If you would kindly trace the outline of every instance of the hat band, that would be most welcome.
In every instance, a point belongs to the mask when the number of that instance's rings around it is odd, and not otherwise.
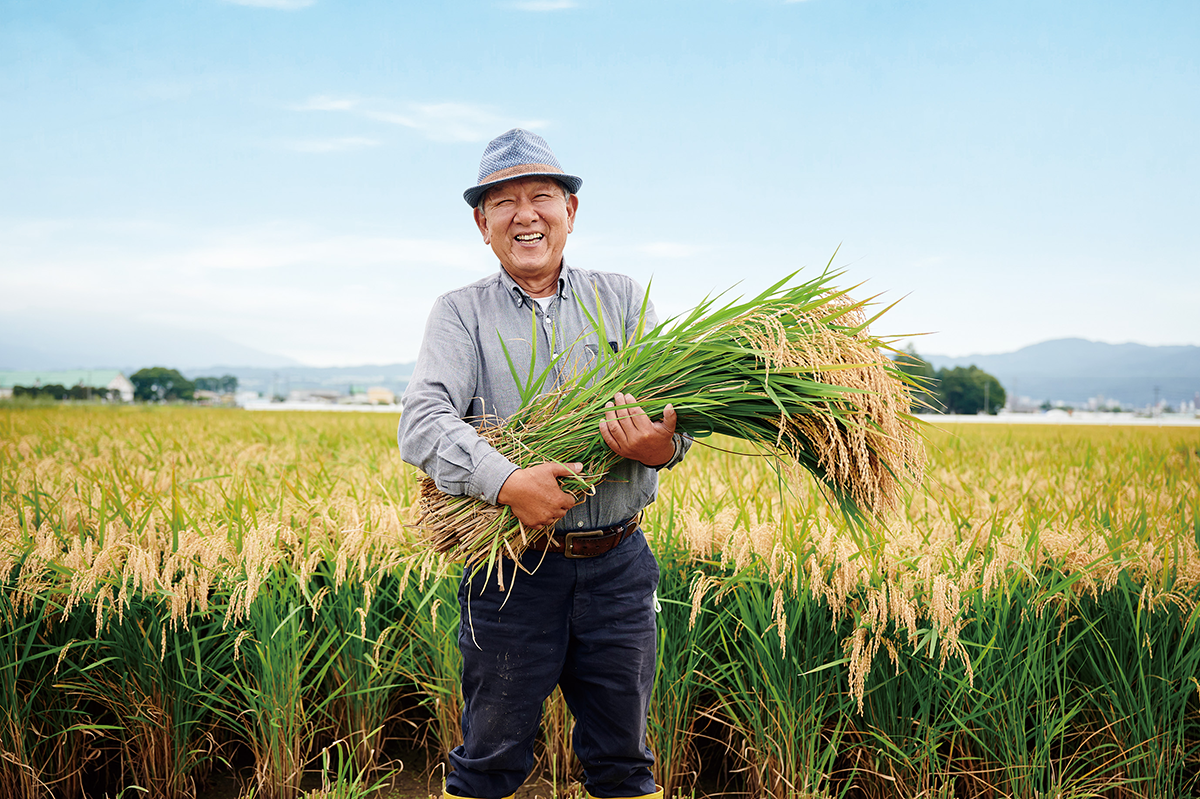
[[[478,185],[482,185],[526,174],[541,173],[565,174],[561,168],[553,165],[536,164],[523,164],[505,168],[492,173],[480,179]]]

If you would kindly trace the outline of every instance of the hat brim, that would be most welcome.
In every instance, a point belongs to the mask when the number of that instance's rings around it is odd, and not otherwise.
[[[501,184],[524,178],[537,177],[553,179],[564,185],[571,194],[578,194],[583,182],[579,177],[559,172],[529,172],[510,176],[471,187],[464,191],[463,196],[468,205],[473,208],[477,207],[479,200],[490,189]]]

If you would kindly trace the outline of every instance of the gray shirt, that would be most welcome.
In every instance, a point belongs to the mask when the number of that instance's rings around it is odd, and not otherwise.
[[[546,388],[570,378],[576,367],[591,362],[601,346],[619,350],[637,335],[645,293],[631,278],[620,274],[571,268],[563,261],[557,291],[545,311],[504,271],[438,297],[430,314],[413,375],[404,395],[398,438],[402,458],[427,473],[441,491],[453,495],[469,495],[494,504],[505,479],[519,467],[497,452],[475,432],[485,416],[506,419],[520,407],[520,397],[504,347],[523,381],[532,362],[534,375],[549,367],[555,355],[565,352]],[[562,530],[592,530],[629,519],[656,497],[657,471],[630,460],[622,460],[591,497],[568,512],[556,527]],[[667,466],[677,462],[691,442],[676,434],[676,456]],[[652,305],[647,304],[644,326],[648,331],[658,324]],[[583,309],[604,322],[604,342]]]

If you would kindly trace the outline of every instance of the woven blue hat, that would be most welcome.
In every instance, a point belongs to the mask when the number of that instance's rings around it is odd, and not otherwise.
[[[470,207],[476,207],[479,200],[487,190],[506,181],[524,177],[539,176],[552,178],[563,184],[572,194],[577,193],[582,185],[582,179],[565,173],[547,143],[540,136],[521,129],[512,129],[492,140],[488,145],[481,160],[478,183],[464,192],[464,198]]]

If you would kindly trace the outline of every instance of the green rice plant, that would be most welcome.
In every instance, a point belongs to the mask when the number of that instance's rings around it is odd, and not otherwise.
[[[977,793],[992,791],[1004,796],[1099,796],[1122,785],[1114,766],[1115,750],[1089,722],[1088,709],[1094,705],[1094,686],[1080,680],[1073,663],[1078,650],[1088,639],[1091,627],[1074,616],[1078,578],[1049,572],[1009,586],[1000,597],[979,607],[979,616],[962,634],[972,654],[974,680],[960,679],[945,709],[968,755],[951,764],[953,773],[962,774]]]
[[[534,772],[540,772],[549,784],[551,794],[556,796],[573,782],[579,783],[582,773],[582,766],[574,755],[572,745],[572,735],[574,720],[560,689],[556,688],[543,704],[539,742],[539,746],[535,748],[535,758]]]
[[[458,591],[461,568],[442,561],[439,571],[429,560],[429,568],[408,581],[408,590],[403,593],[398,610],[409,639],[402,663],[408,680],[414,687],[420,706],[428,715],[417,740],[436,762],[443,763],[450,751],[462,741],[461,720],[462,706],[459,688],[462,664],[458,641],[459,610]]]
[[[673,319],[610,352],[605,348],[571,380],[557,387],[547,384],[573,350],[567,346],[545,371],[522,373],[509,360],[522,397],[522,407],[505,421],[485,420],[480,433],[511,461],[525,467],[545,461],[584,464],[584,474],[564,479],[564,487],[583,498],[620,459],[602,440],[597,430],[617,391],[631,393],[648,415],[658,418],[669,404],[677,412],[679,428],[694,437],[718,433],[747,441],[816,476],[849,519],[861,519],[896,506],[904,478],[920,471],[923,458],[916,427],[909,413],[909,379],[882,353],[887,344],[869,334],[862,303],[855,303],[831,285],[836,274],[828,270],[815,279],[790,287],[791,275],[749,301],[735,301],[719,307],[713,298],[681,318]],[[506,506],[493,506],[472,497],[449,497],[427,480],[422,485],[423,524],[433,547],[473,566],[492,565],[504,553],[516,558],[541,530],[525,531]],[[603,318],[592,320],[600,341],[609,341]]]
[[[338,652],[340,641],[306,621],[312,610],[306,591],[295,573],[279,568],[270,575],[262,593],[247,609],[244,629],[234,641],[234,668],[230,674],[210,671],[222,689],[207,698],[208,706],[232,729],[238,730],[254,754],[256,793],[265,799],[296,799],[310,753],[310,742],[320,732],[316,725],[334,697],[317,693]]]
[[[652,542],[660,565],[660,579],[657,591],[659,606],[657,617],[658,629],[657,661],[648,721],[648,735],[655,757],[654,772],[656,783],[662,787],[666,797],[688,796],[694,790],[701,766],[696,745],[697,726],[706,703],[705,698],[713,689],[700,670],[711,645],[713,623],[717,617],[706,608],[698,608],[694,618],[691,598],[692,581],[706,572],[688,561],[686,547],[666,522],[666,526],[653,526]]]
[[[1158,799],[1194,795],[1200,787],[1200,640],[1197,629],[1200,617],[1195,601],[1179,594],[1153,607],[1147,595],[1124,573],[1113,589],[1081,603],[1079,613],[1088,623],[1083,643],[1071,655],[1080,680],[1093,687],[1097,698],[1092,704],[1096,724],[1102,728],[1120,753],[1113,768],[1128,786],[1128,795]]]
[[[939,664],[927,648],[916,652],[897,646],[889,651],[889,662],[874,670],[867,681],[861,716],[851,716],[845,739],[853,755],[845,758],[840,776],[863,795],[872,797],[907,796],[956,796],[955,786],[980,769],[964,739],[968,732],[952,718],[952,708],[962,702],[962,695],[971,690],[972,682],[963,665],[957,660]],[[935,634],[931,627],[919,630],[928,645]]]
[[[194,618],[187,628],[172,630],[168,611],[157,602],[135,601],[125,608],[120,617],[108,620],[101,630],[92,652],[94,660],[67,676],[75,691],[106,711],[120,732],[121,762],[126,786],[135,786],[163,799],[182,799],[195,796],[216,755],[215,717],[207,707],[225,688],[213,675],[228,673],[232,665],[231,648],[217,620]]]
[[[806,592],[791,593],[762,574],[742,572],[728,576],[720,589],[720,622],[705,668],[716,692],[720,716],[734,731],[735,757],[743,762],[750,795],[810,799],[829,796],[854,703],[843,686],[848,666],[837,631],[829,625],[825,603]]]
[[[339,739],[324,748],[320,755],[321,771],[321,788],[304,792],[301,799],[373,799],[388,785],[389,779],[387,775],[370,782],[368,777],[357,766],[359,744],[349,743]]]
[[[341,641],[326,673],[328,684],[322,687],[322,693],[335,698],[329,703],[330,725],[337,739],[339,753],[343,748],[351,755],[356,778],[367,780],[379,768],[384,742],[384,730],[398,697],[413,689],[403,670],[406,631],[384,613],[378,602],[371,602],[366,586],[347,582],[338,587],[330,574],[319,592],[323,592],[315,622],[327,639]]]
[[[378,551],[378,546],[390,547],[396,542],[358,530],[342,530],[341,541],[313,535],[302,541],[302,550],[309,567],[308,590],[312,595],[315,622],[322,636],[339,642],[320,692],[333,698],[329,705],[330,727],[341,747],[352,751],[356,776],[366,780],[379,767],[386,738],[385,729],[397,705],[415,689],[406,668],[409,645],[408,629],[401,614],[399,619],[395,609],[404,607],[404,598],[414,561],[410,558],[401,575],[392,571],[393,559]],[[364,528],[373,526],[371,518],[354,520]]]
[[[54,794],[65,799],[76,799],[83,796],[82,774],[85,760],[85,736],[108,733],[105,725],[92,719],[87,708],[64,681],[73,660],[89,664],[92,658],[87,614],[73,613],[62,617],[63,606],[51,596],[24,597],[9,583],[0,587],[0,795],[36,799]]]

